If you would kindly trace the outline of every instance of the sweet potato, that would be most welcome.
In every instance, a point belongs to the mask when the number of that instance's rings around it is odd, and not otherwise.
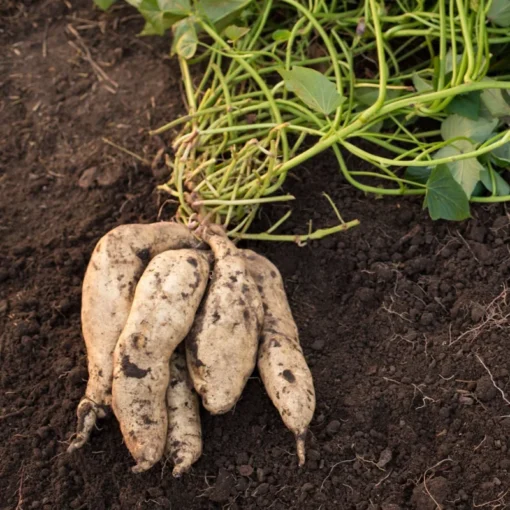
[[[204,407],[213,414],[224,414],[233,407],[239,398],[246,383],[256,364],[258,338],[263,316],[262,302],[253,279],[248,273],[241,252],[221,233],[213,231],[211,227],[203,230],[201,234],[204,241],[210,245],[215,257],[215,263],[211,285],[197,315],[195,323],[186,341],[187,358],[188,368],[195,388],[201,397]]]
[[[166,396],[168,415],[168,430],[165,451],[165,455],[172,460],[174,465],[173,472],[173,477],[179,477],[187,471],[198,460],[202,452],[202,436],[198,395],[194,390],[188,371],[184,352],[178,350],[173,353],[170,362],[170,381]]]
[[[173,351],[189,332],[207,284],[209,271],[208,254],[195,250],[171,250],[157,255],[149,264],[138,283],[129,316],[115,348],[112,393],[112,408],[119,422],[126,446],[137,463],[132,470],[137,473],[147,470],[162,457],[166,441],[168,422],[166,403],[166,394],[170,378],[169,363]]]
[[[111,393],[114,349],[128,316],[137,282],[151,258],[160,253],[169,249],[190,248],[198,246],[198,241],[184,225],[167,222],[148,224],[130,224],[117,227],[101,238],[94,249],[84,278],[82,296],[82,329],[87,351],[89,378],[85,394],[78,406],[77,412],[78,422],[76,436],[68,449],[69,452],[81,447],[88,439],[98,417],[103,418],[111,401]]]
[[[315,393],[312,376],[303,354],[299,341],[298,331],[289,306],[281,276],[278,270],[270,261],[250,250],[243,250],[247,266],[258,286],[262,299],[265,312],[258,357],[258,369],[265,388],[273,403],[278,410],[285,424],[294,434],[296,438],[299,466],[305,463],[305,440],[308,427],[315,410]]]

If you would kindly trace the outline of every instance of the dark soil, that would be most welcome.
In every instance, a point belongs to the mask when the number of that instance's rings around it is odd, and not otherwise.
[[[104,419],[85,448],[68,456],[65,451],[76,424],[75,410],[87,380],[86,357],[80,331],[80,286],[90,254],[99,237],[117,224],[171,218],[173,205],[153,190],[167,175],[163,164],[145,164],[102,141],[103,136],[149,160],[169,140],[148,139],[146,129],[178,116],[182,104],[177,66],[167,58],[168,40],[139,39],[140,21],[125,7],[105,16],[92,9],[88,0],[28,1],[4,0],[0,8],[0,113],[0,238],[0,509],[270,509],[436,509],[504,508],[510,504],[510,385],[510,298],[506,292],[510,273],[510,220],[503,205],[474,208],[474,219],[463,223],[431,223],[418,201],[364,197],[343,182],[333,160],[325,156],[297,170],[288,187],[297,197],[297,209],[285,232],[307,231],[309,218],[318,227],[334,224],[334,216],[322,193],[324,185],[347,219],[360,218],[361,227],[301,248],[290,244],[250,244],[276,262],[282,273],[317,389],[317,411],[311,426],[306,467],[298,470],[292,435],[284,427],[257,377],[252,378],[234,412],[217,418],[203,413],[204,454],[191,472],[180,480],[172,479],[170,466],[159,465],[141,476],[130,473],[132,463],[114,418]],[[100,82],[97,65],[105,72]],[[281,213],[267,208],[268,216]]]

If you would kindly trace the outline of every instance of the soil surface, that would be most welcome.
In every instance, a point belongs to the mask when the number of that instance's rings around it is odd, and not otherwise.
[[[171,477],[171,466],[158,465],[144,474],[131,474],[132,462],[113,416],[101,421],[88,445],[69,456],[65,451],[76,424],[75,409],[85,389],[87,374],[85,350],[80,331],[81,282],[93,247],[102,235],[118,224],[171,218],[174,206],[154,188],[168,176],[164,164],[151,158],[171,140],[148,138],[147,129],[173,119],[182,109],[178,67],[167,57],[169,40],[137,38],[142,23],[126,6],[104,15],[93,9],[89,0],[4,1],[0,7],[0,218],[0,509],[284,509],[499,509],[510,505],[510,379],[509,332],[510,220],[504,205],[474,208],[473,219],[462,223],[430,222],[419,201],[365,197],[344,183],[332,158],[322,157],[298,169],[288,181],[288,190],[297,196],[295,213],[283,233],[306,232],[311,218],[315,227],[331,226],[336,218],[322,194],[324,186],[347,219],[359,218],[361,227],[304,247],[291,244],[248,244],[273,260],[281,270],[316,385],[317,407],[308,442],[308,463],[298,470],[293,441],[255,373],[234,411],[215,418],[203,412],[204,454],[189,474],[178,480]],[[268,208],[264,214],[277,217],[282,211]],[[136,158],[117,147],[129,148]]]

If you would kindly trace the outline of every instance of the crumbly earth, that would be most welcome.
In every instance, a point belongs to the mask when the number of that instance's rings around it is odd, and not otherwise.
[[[106,16],[92,9],[90,0],[5,1],[0,5],[0,113],[0,509],[236,509],[363,510],[504,508],[510,504],[510,384],[509,328],[510,220],[504,205],[475,207],[472,220],[461,223],[430,222],[419,200],[375,199],[356,192],[342,180],[332,158],[324,156],[296,170],[286,188],[297,196],[295,213],[282,232],[307,232],[309,218],[316,227],[332,225],[336,218],[321,193],[326,188],[347,219],[360,218],[360,228],[302,247],[291,244],[244,244],[268,256],[281,270],[317,391],[317,412],[312,422],[305,468],[298,470],[292,434],[286,430],[255,373],[234,411],[216,418],[202,412],[204,454],[189,474],[176,481],[162,464],[138,476],[129,471],[133,464],[114,418],[104,419],[86,447],[70,456],[64,452],[75,427],[75,408],[85,389],[87,369],[79,318],[81,283],[92,248],[104,233],[118,224],[171,218],[173,204],[153,189],[169,175],[161,162],[149,165],[104,142],[103,137],[149,161],[170,139],[148,138],[146,130],[180,114],[183,105],[176,62],[166,58],[169,40],[137,38],[141,23],[125,6]],[[265,208],[259,227],[281,214],[282,208]]]

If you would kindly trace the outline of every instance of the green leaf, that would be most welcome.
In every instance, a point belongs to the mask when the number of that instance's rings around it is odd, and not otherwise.
[[[497,172],[493,172],[496,188],[496,195],[501,196],[510,195],[510,186],[506,180]],[[491,192],[493,191],[492,182],[489,170],[484,168],[480,175],[480,179],[484,186]]]
[[[154,26],[151,22],[147,21],[146,21],[143,29],[142,30],[139,35],[142,36],[146,36],[161,35],[161,34]]]
[[[250,29],[246,27],[242,27],[235,25],[230,25],[225,29],[224,33],[227,38],[229,41],[234,42],[240,39],[250,31]]]
[[[199,0],[198,4],[198,8],[201,14],[205,15],[212,23],[218,23],[238,11],[244,8],[251,3],[251,0]]]
[[[475,157],[447,163],[447,166],[450,171],[452,176],[461,186],[468,198],[470,197],[477,183],[480,179],[480,173],[483,167]],[[443,147],[434,155],[434,159],[440,159],[467,153],[475,149],[474,145],[467,141],[463,140],[459,140],[454,144]]]
[[[502,95],[505,101],[509,106],[510,104],[510,91],[508,90],[502,90]]]
[[[481,181],[479,181],[475,187],[471,196],[474,197],[476,197],[485,196],[487,192],[487,188],[485,187]]]
[[[432,170],[431,167],[425,167],[411,166],[406,169],[404,176],[404,179],[423,184],[425,184],[430,176]]]
[[[469,119],[457,114],[449,115],[442,123],[441,128],[441,133],[443,140],[447,141],[453,138],[464,137],[476,142],[480,143],[488,139],[499,122],[497,119],[488,119],[480,117],[476,120]]]
[[[451,48],[447,52],[445,60],[445,74],[451,73],[453,70],[453,56]],[[456,63],[456,67],[458,67],[462,59],[462,55],[457,54],[456,57],[455,61]]]
[[[172,47],[172,54],[177,54],[186,59],[192,58],[196,52],[198,44],[198,40],[193,17],[188,17],[176,23],[173,28],[174,37]]]
[[[289,30],[283,29],[278,29],[273,32],[272,37],[274,41],[281,42],[287,41],[290,39],[291,33]]]
[[[101,9],[105,11],[118,0],[94,0],[94,4],[98,6]]]
[[[413,85],[417,92],[421,92],[419,93],[433,91],[434,89],[432,84],[426,80],[421,77],[420,75],[415,72],[414,71],[412,78]]]
[[[497,159],[506,163],[510,163],[510,142],[507,142],[507,143],[491,151],[492,155],[494,155]]]
[[[487,14],[487,18],[495,24],[502,27],[510,27],[510,0],[492,0],[491,6]]]
[[[188,16],[190,12],[191,8],[189,0],[142,0],[140,3],[139,0],[128,0],[129,4],[136,6],[145,19],[147,23],[143,30],[142,34],[147,35],[163,35],[167,29],[168,29],[178,21]]]
[[[493,116],[499,118],[504,117],[510,115],[510,105],[506,101],[502,93],[502,89],[484,89],[481,94],[481,99],[484,105],[491,114]],[[487,78],[482,81],[495,81]]]
[[[174,14],[181,15],[189,15],[191,11],[191,5],[189,0],[158,0],[158,4],[161,11]]]
[[[284,79],[287,90],[294,92],[307,106],[316,111],[329,115],[339,107],[345,99],[341,95],[334,84],[325,76],[321,73],[313,69],[298,66],[294,66],[291,71],[282,69],[277,70]]]
[[[470,93],[458,95],[448,104],[445,110],[448,113],[454,114],[455,113],[472,120],[478,120],[479,117],[481,100],[481,91],[474,91]]]
[[[428,208],[430,216],[433,220],[441,219],[459,221],[470,217],[469,200],[460,185],[455,181],[446,165],[439,165],[433,169],[427,182],[427,186],[424,207]]]
[[[376,101],[379,95],[379,87],[356,87],[354,95],[355,99],[360,103],[364,105],[369,106],[373,105]],[[402,91],[401,89],[387,89],[386,94],[386,101],[390,100],[395,99],[401,95]]]
[[[383,121],[379,121],[371,125],[367,128],[366,127],[366,132],[376,133],[380,133],[383,128]]]

